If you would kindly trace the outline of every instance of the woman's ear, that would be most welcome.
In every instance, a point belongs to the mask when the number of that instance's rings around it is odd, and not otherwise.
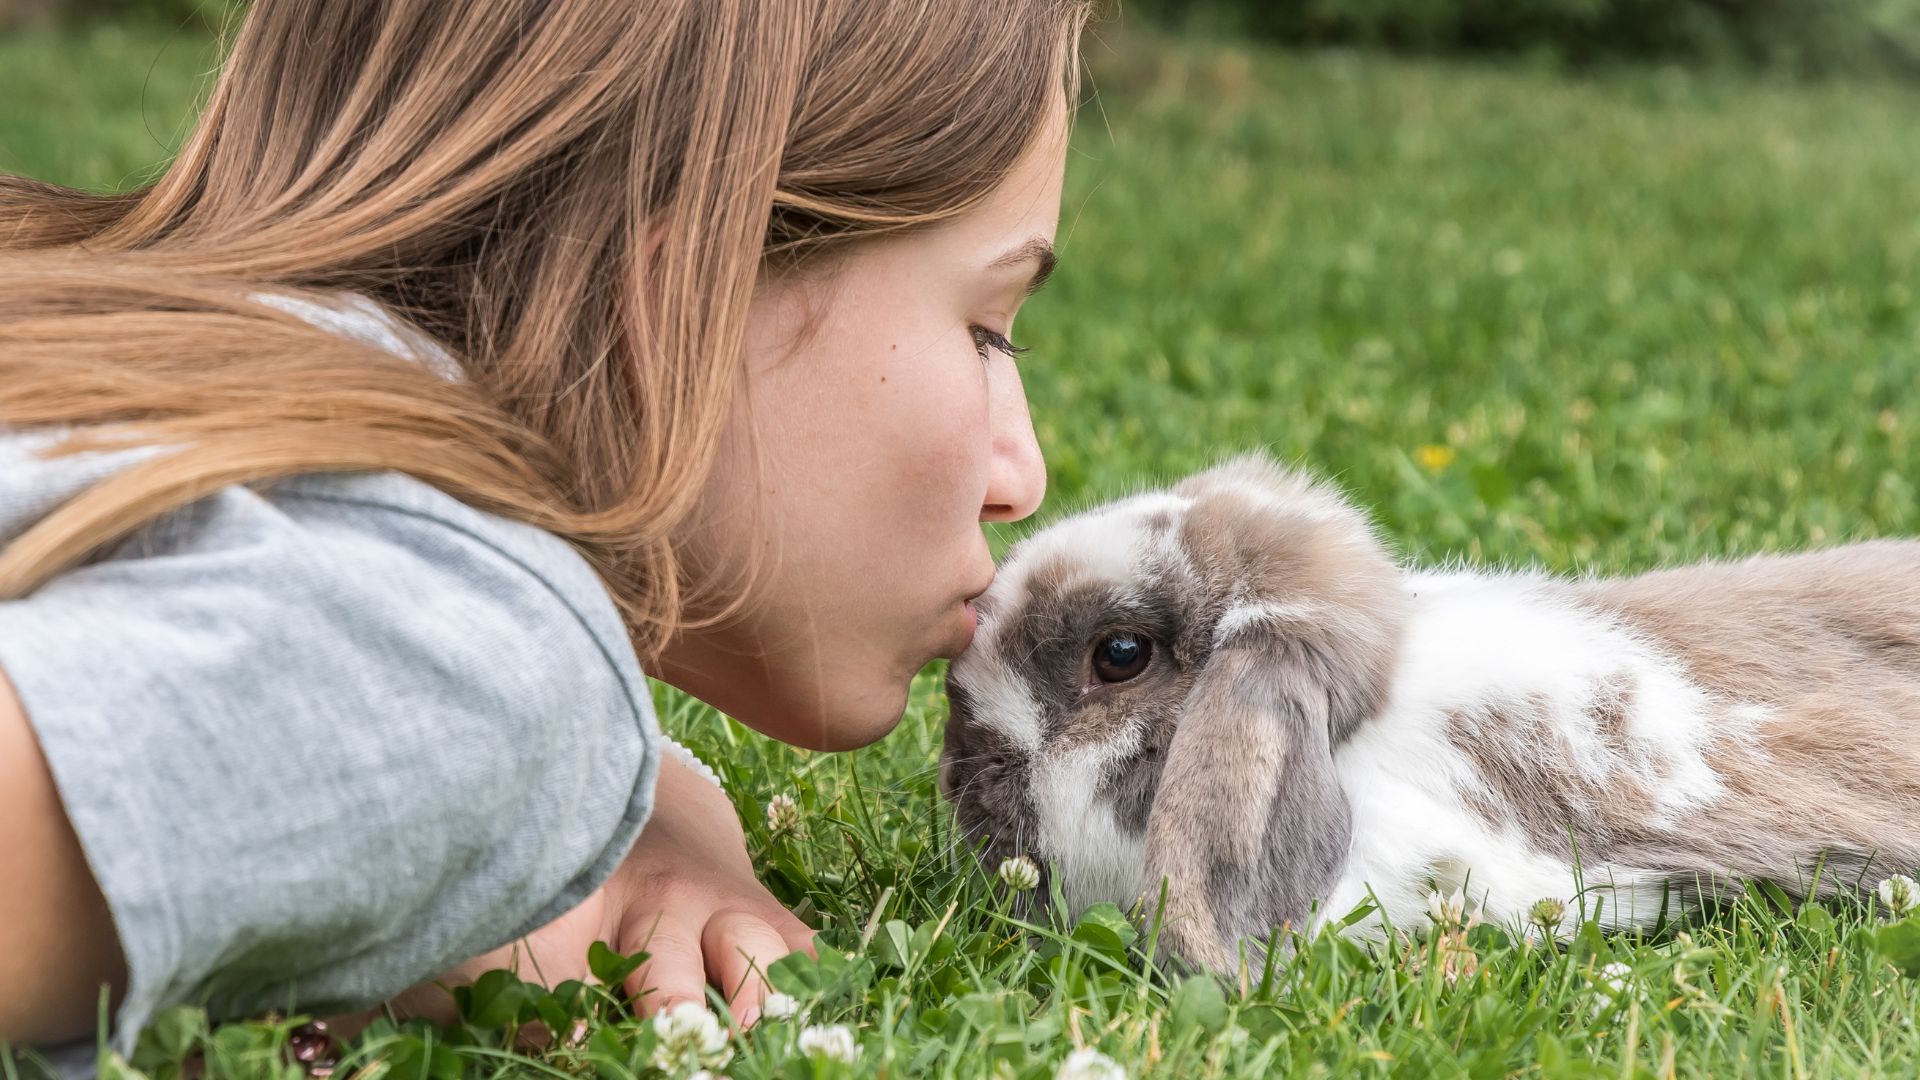
[[[1302,930],[1313,900],[1324,896],[1346,863],[1351,835],[1350,806],[1335,773],[1333,751],[1387,700],[1404,616],[1405,596],[1397,569],[1361,514],[1334,492],[1259,458],[1244,458],[1202,474],[1180,487],[1194,499],[1183,524],[1182,545],[1218,600],[1210,644],[1177,721],[1148,820],[1146,900],[1156,904],[1162,881],[1167,889],[1162,938],[1189,962],[1216,970],[1232,970],[1240,939],[1262,940],[1283,923]]]

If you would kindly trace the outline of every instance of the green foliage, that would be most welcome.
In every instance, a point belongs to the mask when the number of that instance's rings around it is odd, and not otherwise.
[[[1082,112],[1062,224],[1062,270],[1019,322],[1027,384],[1050,473],[1049,515],[1204,467],[1226,453],[1258,446],[1338,478],[1412,557],[1609,572],[1920,530],[1915,474],[1920,330],[1920,142],[1906,136],[1917,94],[1896,84],[1856,82],[1790,87],[1729,75],[1632,68],[1579,79],[1477,65],[1120,42],[1103,53],[1098,104]]]
[[[842,1075],[1049,1078],[1073,1046],[1095,1047],[1141,1076],[1501,1076],[1584,1077],[1737,1071],[1771,1076],[1910,1075],[1920,1051],[1913,1024],[1920,986],[1887,964],[1885,942],[1920,934],[1920,919],[1877,926],[1863,904],[1782,911],[1763,901],[1741,902],[1729,916],[1665,940],[1593,936],[1597,951],[1491,932],[1476,939],[1478,970],[1454,975],[1435,962],[1434,941],[1409,940],[1401,947],[1366,947],[1330,934],[1302,941],[1271,979],[1236,990],[1205,976],[1176,977],[1160,971],[1133,945],[1117,956],[1072,947],[1087,924],[1022,925],[1001,902],[983,898],[974,918],[1000,930],[972,934],[953,913],[902,931],[891,945],[843,934],[844,950],[822,940],[819,958],[789,957],[770,972],[776,987],[800,1000],[801,1014],[732,1033],[728,1074],[741,1080],[807,1080]],[[497,971],[476,984],[452,1027],[382,1021],[337,1054],[333,1074],[363,1078],[591,1075],[599,1080],[638,1080],[669,1075],[654,1065],[658,1034],[591,988],[561,995]],[[101,1071],[116,1080],[181,1080],[190,1076],[300,1078],[290,1041],[302,1017],[209,1026],[200,1010],[183,1006],[160,1015],[131,1062],[111,1058]],[[798,1032],[813,1024],[848,1024],[858,1033],[859,1059],[850,1066],[797,1051]],[[567,1036],[537,1049],[523,1041],[537,1021]],[[896,963],[911,941],[921,945],[905,968]]]
[[[1920,977],[1920,920],[1909,918],[1881,928],[1875,933],[1874,942],[1876,950],[1908,976]]]
[[[188,27],[203,31],[219,29],[244,7],[245,0],[0,0],[0,29],[7,29],[10,22],[29,24],[62,23],[73,26],[95,23],[124,23],[130,21],[162,27]]]
[[[96,22],[77,29],[46,28],[0,35],[0,171],[87,189],[124,189],[135,185],[171,156],[184,137],[207,76],[218,60],[213,41],[206,31],[145,23]]]
[[[1609,571],[1920,530],[1914,430],[1920,421],[1920,141],[1909,137],[1918,96],[1901,84],[1846,82],[1794,87],[1726,74],[1624,68],[1580,79],[1477,65],[1193,46],[1118,37],[1093,48],[1100,99],[1080,114],[1063,215],[1060,273],[1021,318],[1022,365],[1052,480],[1046,517],[1261,446],[1339,478],[1412,558]],[[1152,964],[1154,930],[1099,907],[1075,922],[1031,916],[974,861],[937,797],[934,764],[945,706],[935,669],[916,680],[900,731],[851,755],[811,754],[770,742],[662,687],[662,722],[712,761],[738,805],[755,861],[772,891],[820,930],[820,958],[788,957],[771,974],[807,1011],[737,1039],[725,1073],[739,1080],[857,1075],[1048,1078],[1075,1046],[1097,1047],[1138,1076],[1534,1077],[1915,1075],[1920,1069],[1920,923],[1881,923],[1860,903],[1802,904],[1757,888],[1682,933],[1613,937],[1576,922],[1551,946],[1485,925],[1467,933],[1478,967],[1449,981],[1432,941],[1373,947],[1326,935],[1236,981],[1183,978]],[[539,989],[502,972],[464,991],[454,1027],[382,1023],[341,1050],[338,1077],[650,1077],[656,1035],[606,989],[634,958],[596,953],[600,981]],[[8,165],[51,178],[109,185],[162,155],[126,94],[150,65],[147,116],[184,116],[197,69],[179,39],[119,34],[97,68],[80,42],[32,49],[0,41],[0,146]],[[297,1075],[292,1018],[210,1026],[191,1008],[159,1016],[126,1069],[156,1080]],[[849,1024],[862,1051],[852,1067],[796,1053],[798,1031],[812,1024]],[[798,801],[800,828],[774,835],[761,808],[776,793]],[[541,1050],[519,1040],[537,1022],[563,1039]],[[98,146],[147,148],[103,164],[85,156]],[[38,114],[60,137],[13,139]]]
[[[1459,0],[1130,0],[1125,10],[1157,22],[1222,33],[1248,34],[1277,42],[1300,45],[1352,44],[1422,51],[1523,52],[1575,62],[1622,57],[1733,60],[1799,72],[1843,72],[1869,66],[1920,74],[1920,3],[1915,0]]]

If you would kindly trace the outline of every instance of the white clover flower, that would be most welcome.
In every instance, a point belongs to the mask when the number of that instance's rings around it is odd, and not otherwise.
[[[796,801],[789,795],[783,793],[774,795],[769,801],[766,807],[766,818],[770,831],[777,834],[793,831],[799,827],[799,808]]]
[[[852,1031],[845,1025],[809,1026],[802,1030],[798,1038],[798,1048],[803,1055],[816,1056],[847,1064],[855,1063],[861,1055],[862,1049],[856,1042]]]
[[[1592,1005],[1593,1017],[1598,1018],[1624,1004],[1629,993],[1632,970],[1629,965],[1618,962],[1610,962],[1598,970],[1593,979],[1594,998]]]
[[[1538,900],[1530,908],[1528,914],[1528,922],[1541,930],[1545,934],[1551,936],[1563,921],[1566,913],[1566,906],[1564,902],[1556,898],[1549,897]]]
[[[686,1080],[730,1080],[730,1078],[724,1074],[714,1073],[705,1069],[701,1069],[689,1074]]]
[[[724,1065],[731,1057],[727,1030],[718,1017],[700,1002],[683,1001],[657,1013],[652,1021],[658,1039],[653,1058],[653,1065],[662,1071],[677,1072],[693,1068],[712,1069]]]
[[[1877,887],[1876,893],[1880,901],[1897,919],[1920,905],[1920,885],[1907,875],[1895,874],[1881,881]]]
[[[1634,970],[1616,961],[1594,972],[1594,1019],[1600,1019],[1626,1003]]]
[[[761,1004],[761,1016],[767,1019],[779,1021],[792,1019],[801,1013],[799,1002],[792,996],[776,991],[768,995]]]
[[[1612,962],[1603,966],[1598,973],[1600,977],[1598,981],[1616,994],[1624,992],[1632,973],[1631,966],[1620,962]]]
[[[1003,885],[1014,892],[1025,892],[1036,888],[1039,882],[1039,872],[1032,860],[1025,856],[1017,856],[1001,861],[997,871],[997,876]]]
[[[1438,891],[1430,892],[1428,898],[1428,913],[1435,926],[1443,930],[1456,928],[1462,925],[1465,920],[1466,901],[1462,890],[1456,889],[1450,894],[1443,894]]]
[[[1062,1062],[1055,1074],[1055,1080],[1127,1080],[1127,1073],[1117,1062],[1099,1051],[1090,1047],[1075,1050]]]

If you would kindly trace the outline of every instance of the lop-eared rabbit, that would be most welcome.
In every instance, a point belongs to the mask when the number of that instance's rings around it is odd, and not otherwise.
[[[1575,897],[1612,927],[1645,927],[1733,881],[1769,880],[1798,895],[1862,889],[1920,862],[1920,542],[1880,541],[1605,579],[1470,569],[1418,570],[1397,565],[1362,514],[1333,488],[1254,456],[1065,519],[1016,545],[982,599],[974,644],[952,664],[941,785],[989,860],[1025,853],[1053,872],[1074,909],[1102,900],[1154,910],[1165,886],[1163,941],[1194,964],[1230,970],[1240,943],[1344,914],[1372,895],[1395,926],[1424,925],[1430,890],[1465,887],[1485,919],[1518,926],[1536,899]],[[1352,930],[1378,932],[1377,915]]]

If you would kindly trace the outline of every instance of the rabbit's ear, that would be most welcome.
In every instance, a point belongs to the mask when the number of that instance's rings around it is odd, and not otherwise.
[[[1388,697],[1406,603],[1399,573],[1361,514],[1334,491],[1259,458],[1242,458],[1189,480],[1181,490],[1193,498],[1180,538],[1192,565],[1210,581],[1223,606],[1175,727],[1148,820],[1146,898],[1154,904],[1163,879],[1168,891],[1163,937],[1189,961],[1216,969],[1231,968],[1239,938],[1263,939],[1283,922],[1301,930],[1312,900],[1323,896],[1346,862],[1351,830],[1349,804],[1335,776],[1333,753]]]
[[[1162,940],[1192,964],[1225,972],[1236,967],[1236,944],[1243,936],[1257,943],[1285,922],[1302,931],[1311,900],[1323,896],[1346,862],[1351,833],[1349,805],[1334,773],[1329,706],[1342,673],[1320,643],[1286,636],[1268,627],[1247,627],[1217,648],[1190,692],[1168,752],[1148,821],[1146,899],[1150,912],[1164,880],[1166,895]]]

